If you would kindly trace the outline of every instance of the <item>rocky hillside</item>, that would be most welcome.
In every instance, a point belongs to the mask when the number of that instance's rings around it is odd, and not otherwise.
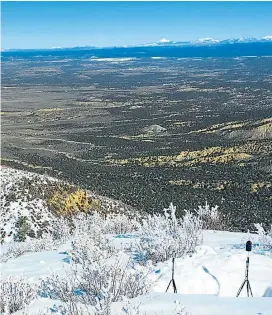
[[[60,224],[61,220],[66,219],[81,212],[88,213],[92,211],[97,211],[105,214],[114,212],[117,213],[134,213],[134,209],[121,202],[104,197],[88,191],[83,190],[66,182],[47,176],[14,169],[8,167],[2,166],[1,169],[1,222],[0,228],[1,232],[1,243],[8,242],[13,239],[20,240],[24,240],[28,237],[35,238],[39,238],[45,233],[52,233],[54,227]]]

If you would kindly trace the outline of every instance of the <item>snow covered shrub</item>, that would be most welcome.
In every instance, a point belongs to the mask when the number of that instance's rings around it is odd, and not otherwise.
[[[113,234],[120,234],[131,233],[139,230],[140,226],[141,226],[139,222],[135,219],[130,218],[124,214],[116,214],[112,213],[112,214],[107,215],[105,219],[105,223],[104,230],[103,228],[104,233]]]
[[[23,216],[19,218],[15,225],[17,228],[17,232],[14,236],[14,240],[18,242],[21,242],[26,241],[27,237],[27,236],[30,232],[31,228],[31,226],[28,221],[28,218],[25,216]]]
[[[139,219],[137,220],[129,217],[124,214],[119,214],[111,213],[107,215],[103,216],[95,211],[93,214],[85,215],[81,214],[77,216],[73,219],[74,229],[76,233],[88,232],[92,233],[93,229],[100,229],[101,233],[108,234],[122,234],[134,232],[139,230],[140,226]]]
[[[270,226],[270,230],[269,228],[266,232],[262,225],[262,224],[257,223],[259,224],[255,224],[255,227],[257,231],[258,237],[258,243],[263,246],[265,247],[272,248],[272,225]]]
[[[1,274],[0,293],[0,310],[1,314],[11,314],[17,311],[22,309],[37,297],[38,286],[39,287],[38,283],[31,283],[22,277],[3,277]]]
[[[178,300],[177,300],[173,302],[176,304],[175,310],[175,313],[173,314],[178,315],[192,315],[190,314],[187,312],[186,313],[185,306]]]
[[[75,231],[70,258],[70,268],[66,278],[60,277],[56,275],[43,282],[43,291],[45,295],[53,298],[62,300],[69,314],[78,314],[78,305],[91,306],[96,310],[100,310],[98,314],[107,314],[107,308],[112,302],[121,301],[124,296],[132,298],[148,292],[151,286],[151,282],[148,278],[150,268],[145,267],[138,265],[134,265],[129,256],[121,251],[117,251],[111,244],[110,240],[102,233],[99,226],[89,222],[89,226],[82,227],[83,231]]]
[[[98,297],[102,290],[109,296],[113,302],[122,300],[123,297],[132,298],[147,293],[149,290],[152,282],[148,280],[149,268],[138,265],[132,267],[130,260],[124,254],[113,257],[106,263],[101,260],[97,261],[93,266],[88,265],[83,271],[83,279],[86,280],[82,282],[83,290],[89,292],[94,296]]]
[[[203,226],[203,229],[220,230],[225,230],[229,225],[229,220],[228,216],[223,214],[223,213],[218,210],[219,207],[217,205],[213,207],[209,205],[206,200],[205,206],[198,206],[198,209],[195,210],[196,215],[199,217],[202,222]]]
[[[97,229],[92,230],[93,234],[82,233],[77,235],[72,242],[71,258],[73,262],[78,263],[83,265],[91,261],[95,261],[99,259],[106,259],[117,253],[117,251],[112,245],[109,239],[97,228]]]
[[[188,211],[187,211],[182,219],[178,221],[181,229],[183,238],[183,242],[185,242],[185,253],[190,253],[194,252],[196,246],[200,245],[202,243],[203,239],[202,228],[202,224],[203,224],[200,218],[195,216],[194,214]]]
[[[31,307],[26,307],[22,314],[23,315],[29,315],[30,313],[33,315],[81,315],[106,315],[108,314],[99,313],[95,313],[94,311],[89,309],[85,306],[79,305],[80,304],[74,305],[76,306],[72,308],[70,307],[69,309],[63,305],[57,305],[55,304],[51,307],[44,307],[44,308],[34,312],[36,313],[34,314],[33,311],[32,309],[31,311]]]
[[[70,221],[66,219],[62,218],[58,218],[58,219],[52,222],[51,225],[52,229],[50,234],[54,240],[55,241],[61,243],[59,244],[63,244],[68,241],[68,240],[71,236],[72,232],[72,225]]]
[[[73,231],[75,235],[77,235],[83,233],[92,233],[93,229],[98,229],[102,231],[102,227],[104,223],[104,219],[99,213],[95,212],[94,213],[89,215],[81,213],[76,216],[73,217],[72,220]]]
[[[176,206],[175,208],[171,202],[169,209],[164,209],[164,215],[151,215],[146,219],[143,220],[142,227],[140,231],[140,241],[136,246],[136,257],[144,262],[150,260],[155,263],[167,260],[173,257],[181,257],[194,251],[195,247],[202,243],[202,223],[200,219],[188,211],[183,218],[176,218],[175,211],[176,213]]]
[[[92,214],[94,215],[86,216],[81,215],[73,219],[74,231],[72,245],[72,249],[73,257],[81,258],[81,260],[90,255],[95,255],[94,251],[98,252],[103,251],[110,254],[110,255],[116,252],[115,248],[112,246],[111,242],[108,237],[104,234],[103,230],[104,230],[105,219],[97,213]]]
[[[123,296],[131,298],[148,291],[150,283],[147,278],[149,272],[148,268],[136,265],[134,266],[128,255],[114,248],[109,239],[97,229],[93,235],[85,234],[86,235],[81,234],[81,238],[76,238],[73,242],[71,256],[73,274],[78,276],[81,278],[80,285],[81,289],[86,292],[91,296],[97,296],[103,289],[107,294],[107,296],[112,296],[112,300],[115,301],[119,300]]]
[[[0,262],[5,262],[9,259],[18,257],[28,252],[36,252],[54,250],[56,249],[67,240],[68,236],[64,231],[62,235],[54,235],[52,236],[48,234],[44,234],[43,238],[35,239],[30,238],[23,242],[16,242],[14,241],[7,244],[0,254]],[[60,226],[59,234],[63,230]]]
[[[149,269],[139,265],[132,267],[131,262],[125,254],[121,255],[117,255],[105,258],[97,254],[93,259],[89,254],[85,261],[77,263],[71,262],[71,270],[67,276],[63,278],[57,275],[47,279],[44,283],[43,291],[47,293],[49,297],[60,299],[64,304],[69,314],[79,314],[74,310],[78,310],[78,305],[91,306],[96,310],[95,314],[109,314],[111,302],[120,301],[125,297],[132,298],[147,293],[151,287],[151,281],[148,279]]]

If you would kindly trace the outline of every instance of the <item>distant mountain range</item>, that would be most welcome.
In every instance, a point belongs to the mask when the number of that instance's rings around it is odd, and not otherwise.
[[[180,41],[177,42],[169,40],[165,38],[163,38],[157,42],[143,45],[141,46],[180,46],[201,45],[216,45],[214,44],[220,45],[224,44],[243,43],[263,42],[267,42],[271,41],[272,43],[272,36],[266,36],[259,39],[255,38],[245,38],[247,37],[237,38],[227,39],[223,40],[219,40],[207,37],[208,38],[203,38],[193,41],[184,41],[180,42]]]
[[[110,61],[110,59],[115,58],[125,61],[136,59],[150,58],[154,59],[167,58],[198,58],[213,57],[218,58],[223,57],[227,58],[249,56],[272,56],[272,36],[267,36],[260,39],[252,38],[244,38],[220,40],[209,38],[203,38],[195,41],[185,42],[175,42],[164,38],[154,43],[150,43],[136,46],[114,47],[106,47],[102,48],[90,46],[67,48],[56,47],[49,49],[13,49],[2,51],[1,55],[2,61],[9,60],[14,60],[8,58],[46,58],[50,60],[53,58],[61,59],[66,58],[86,58],[92,60]]]
[[[215,39],[207,37],[208,38],[203,38],[193,41],[173,41],[163,38],[156,42],[152,43],[148,43],[139,45],[123,46],[101,47],[91,46],[87,46],[65,47],[56,47],[40,49],[2,49],[2,52],[12,51],[47,50],[71,50],[71,49],[75,50],[98,49],[124,48],[143,47],[152,47],[165,46],[169,47],[194,46],[201,46],[220,45],[240,43],[265,43],[272,42],[272,35],[270,36],[266,36],[258,39],[258,38],[245,37],[220,40]]]

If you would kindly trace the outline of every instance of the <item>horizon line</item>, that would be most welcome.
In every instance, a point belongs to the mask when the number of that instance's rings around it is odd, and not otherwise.
[[[169,40],[163,37],[159,40],[155,42],[151,43],[137,44],[133,45],[103,46],[95,46],[89,45],[77,46],[55,47],[55,46],[48,48],[1,48],[1,52],[13,51],[28,50],[59,50],[63,49],[86,48],[98,49],[115,48],[122,48],[145,47],[156,47],[156,45],[161,46],[167,46],[167,44],[179,44],[177,43],[200,44],[204,45],[207,44],[219,44],[226,41],[237,40],[241,40],[240,44],[249,43],[245,40],[252,40],[256,42],[261,41],[272,42],[272,35],[267,35],[259,38],[253,37],[240,37],[228,38],[220,40],[209,37],[200,38],[196,40],[191,40],[185,41],[179,40],[177,41]]]

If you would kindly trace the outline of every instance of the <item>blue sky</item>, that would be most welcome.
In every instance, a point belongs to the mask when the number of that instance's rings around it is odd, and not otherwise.
[[[45,48],[83,46],[111,46],[134,45],[158,41],[163,37],[175,41],[195,40],[199,38],[210,37],[217,39],[222,39],[238,37],[260,37],[272,35],[272,2],[162,2],[78,2],[2,2],[1,10],[2,16],[2,48]]]

